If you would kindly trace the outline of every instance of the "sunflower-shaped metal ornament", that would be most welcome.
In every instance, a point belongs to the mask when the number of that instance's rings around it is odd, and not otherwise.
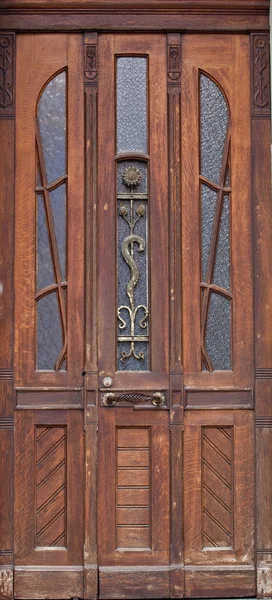
[[[124,184],[129,188],[136,188],[140,183],[141,179],[141,175],[140,170],[133,166],[128,166],[123,173],[123,176],[122,176]]]

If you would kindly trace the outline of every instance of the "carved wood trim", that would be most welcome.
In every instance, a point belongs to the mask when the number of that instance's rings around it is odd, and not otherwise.
[[[261,369],[256,369],[255,374],[255,378],[258,379],[272,379],[272,367],[271,369],[267,368],[259,368]]]
[[[96,528],[97,518],[96,492],[97,470],[96,466],[97,460],[97,355],[97,293],[96,289],[97,231],[96,209],[97,203],[97,115],[98,71],[98,36],[96,32],[89,32],[84,34],[84,68],[85,132],[85,256],[86,288],[85,295],[85,337],[84,410],[85,454],[85,523],[84,556],[84,597],[89,598],[97,596],[97,581],[98,581]]]
[[[13,429],[13,421],[14,423],[13,417],[1,417],[0,420],[0,429],[2,430]]]
[[[14,118],[15,102],[15,70],[14,66],[15,62],[15,33],[6,33],[2,31],[0,34],[0,118]]]
[[[81,0],[2,0],[2,11],[10,10],[17,11],[31,11],[39,12],[49,10],[63,12],[69,10],[84,12],[84,13],[101,11],[106,12],[125,12],[130,9],[134,9],[140,12],[146,11],[146,3],[142,0],[127,0],[124,2],[121,0],[89,0],[85,2]],[[253,14],[267,14],[269,10],[269,0],[247,0],[246,4],[243,0],[228,0],[230,2],[217,0],[208,0],[204,5],[203,0],[148,0],[149,8],[163,12],[175,11],[181,13],[193,13],[197,14],[201,13],[212,14],[216,13]]]
[[[252,98],[252,118],[270,118],[270,106],[271,102],[270,95],[270,57],[269,34],[263,34],[253,33],[251,36],[251,82],[252,88],[251,92]]]

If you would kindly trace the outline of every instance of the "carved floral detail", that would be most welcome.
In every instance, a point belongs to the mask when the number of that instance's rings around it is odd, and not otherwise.
[[[269,114],[270,106],[269,74],[269,50],[268,35],[254,35],[253,38],[253,108],[253,114],[255,115]]]
[[[180,46],[169,46],[168,49],[168,75],[169,79],[175,81],[179,80],[181,76],[180,55]]]
[[[85,45],[85,76],[86,80],[91,81],[96,80],[97,76],[97,46],[95,45]]]

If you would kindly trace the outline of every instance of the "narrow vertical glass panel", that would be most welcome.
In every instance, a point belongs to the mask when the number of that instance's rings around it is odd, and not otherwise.
[[[226,101],[219,87],[214,83],[212,79],[201,73],[200,76],[200,119],[201,175],[218,184],[222,162],[224,146],[228,125],[228,109]]]
[[[47,183],[50,183],[62,176],[66,173],[66,72],[62,72],[53,78],[46,86],[41,95],[38,106],[38,120],[41,137],[46,170]]]
[[[225,194],[223,201],[220,223],[219,233],[218,237],[214,271],[213,276],[213,283],[230,291],[230,203],[229,196]]]
[[[54,189],[50,194],[50,198],[53,216],[54,225],[56,240],[57,242],[59,259],[62,277],[62,279],[66,280],[66,183]]]
[[[147,59],[143,57],[117,57],[117,153],[132,152],[140,152],[147,153],[148,149],[147,134]]]
[[[38,301],[36,306],[37,314],[37,368],[41,370],[54,370],[56,361],[62,348],[63,339],[58,299],[56,291],[45,296]]]
[[[50,245],[46,215],[45,211],[44,198],[43,194],[37,194],[37,292],[51,284],[55,283],[55,278],[52,259],[52,254]]]
[[[141,163],[141,171],[134,161],[124,161],[117,166],[118,191],[117,202],[117,229],[118,301],[117,319],[118,339],[118,370],[148,370],[148,215],[147,194],[140,190],[147,190],[147,167],[145,163]]]
[[[212,292],[210,296],[206,334],[206,348],[212,362],[213,370],[230,370],[231,368],[231,301],[221,295]]]
[[[201,241],[202,251],[201,255],[202,259],[201,261],[202,267],[202,281],[206,281],[207,277],[208,261],[209,255],[212,236],[212,230],[214,221],[215,209],[217,197],[217,192],[211,189],[207,186],[202,184],[201,187]]]

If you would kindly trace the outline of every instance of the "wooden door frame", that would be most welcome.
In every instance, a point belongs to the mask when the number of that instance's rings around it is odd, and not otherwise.
[[[11,599],[13,595],[13,415],[14,402],[13,381],[14,292],[13,287],[15,132],[15,52],[17,32],[69,32],[84,31],[85,64],[86,158],[87,181],[93,180],[93,187],[87,186],[86,200],[94,214],[97,189],[95,179],[97,154],[96,125],[97,69],[88,64],[88,46],[97,47],[97,31],[169,31],[168,46],[179,44],[179,35],[185,32],[240,32],[251,37],[251,101],[252,189],[255,293],[255,415],[256,439],[257,592],[259,597],[269,597],[272,593],[272,535],[267,523],[272,522],[272,494],[267,470],[272,467],[271,437],[272,433],[272,412],[270,399],[272,390],[271,277],[272,230],[271,226],[272,210],[270,192],[270,99],[264,96],[269,88],[269,0],[250,0],[245,4],[243,0],[209,1],[204,6],[201,0],[174,0],[166,1],[150,0],[147,8],[137,0],[89,2],[57,0],[2,0],[0,11],[0,48],[8,48],[10,61],[6,81],[7,106],[0,106],[0,131],[4,150],[0,164],[0,209],[1,225],[0,248],[3,287],[0,292],[1,341],[0,350],[0,415],[1,479],[0,499],[2,519],[0,519],[0,598]],[[85,400],[85,428],[87,443],[95,445],[97,421],[96,390],[97,386],[96,327],[96,313],[89,308],[95,305],[96,289],[92,287],[92,297],[87,297],[86,310],[90,317],[86,347],[93,349],[86,353]],[[171,414],[172,448],[178,453],[181,442],[182,407],[179,398],[181,391],[182,369],[178,358],[180,349],[171,345],[171,381],[172,409]],[[179,104],[178,87],[171,78],[171,66],[168,62],[169,122],[170,145],[169,164],[179,173],[179,143],[172,133],[178,113],[173,108]],[[92,258],[86,281],[92,281],[96,266],[96,221],[86,218],[86,229],[88,244],[86,251]],[[86,566],[97,563],[95,532],[90,536],[88,531],[85,540]],[[177,180],[171,179],[170,183],[171,223],[178,217]],[[177,486],[173,486],[172,500],[175,504],[173,532],[180,527],[181,499],[176,493]],[[87,499],[95,492],[95,456],[94,462],[85,464],[86,471],[91,470],[87,491]],[[179,564],[181,548],[178,533],[172,541],[172,565]],[[87,567],[85,581],[85,598],[94,585],[95,572]],[[90,501],[86,506],[85,518],[90,521],[95,520],[96,508]],[[170,248],[171,264],[179,266],[179,246]],[[171,577],[178,594],[179,574],[173,567]],[[172,265],[171,280],[176,289],[180,288],[175,269]],[[173,465],[173,473],[181,477],[177,465]]]

